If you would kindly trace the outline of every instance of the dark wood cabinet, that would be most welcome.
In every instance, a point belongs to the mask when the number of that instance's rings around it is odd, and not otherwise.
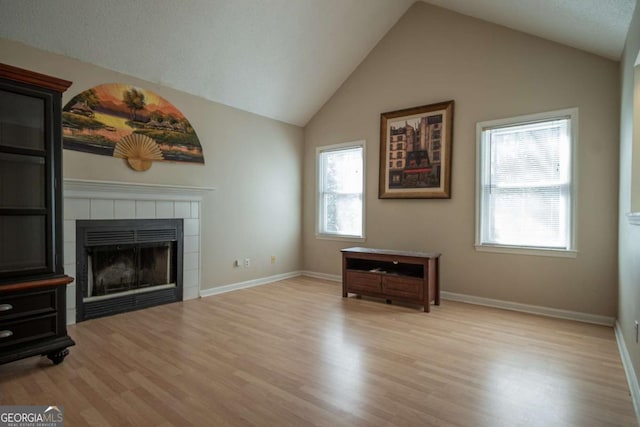
[[[60,363],[68,353],[67,347],[74,345],[66,330],[66,286],[74,279],[64,274],[62,252],[62,189],[61,168],[62,164],[61,93],[70,86],[71,82],[6,65],[0,63],[0,364],[39,354],[48,356],[54,363]]]
[[[349,293],[386,299],[388,303],[394,300],[422,305],[425,312],[429,312],[431,302],[438,306],[440,302],[439,271],[439,253],[412,252],[355,247],[342,250],[343,266],[343,297],[347,297]]]

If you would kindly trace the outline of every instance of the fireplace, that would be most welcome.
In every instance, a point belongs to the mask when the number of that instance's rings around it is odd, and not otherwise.
[[[182,300],[183,289],[182,282],[183,254],[183,219],[132,219],[130,220],[76,220],[76,255],[77,263],[76,322]]]

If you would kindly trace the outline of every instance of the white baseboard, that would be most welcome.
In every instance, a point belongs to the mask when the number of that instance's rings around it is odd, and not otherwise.
[[[486,298],[463,294],[441,291],[441,298],[453,301],[458,301],[473,304],[524,312],[552,317],[561,318],[602,325],[613,326],[615,322],[615,318],[611,317],[551,308]],[[342,281],[342,276],[309,271],[304,270],[301,275],[305,276],[340,282]]]
[[[342,276],[340,275],[336,275],[316,272],[308,271],[302,271],[302,275],[305,276],[315,278],[332,281],[338,282],[342,282]]]
[[[640,386],[626,346],[619,322],[616,321],[614,330],[622,362],[626,375],[631,395],[631,396],[639,426],[640,424]]]
[[[207,297],[241,289],[249,288],[267,284],[299,276],[302,274],[299,270],[293,272],[285,273],[262,278],[227,285],[200,290],[200,297]]]
[[[612,317],[604,316],[585,313],[526,304],[507,301],[454,293],[442,291],[441,298],[453,301],[456,301],[492,307],[541,315],[578,321],[608,326],[613,326],[616,320]]]

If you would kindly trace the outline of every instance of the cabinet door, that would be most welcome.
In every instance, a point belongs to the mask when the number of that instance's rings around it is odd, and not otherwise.
[[[0,275],[19,275],[47,271],[49,267],[47,246],[45,216],[33,215],[22,215],[18,216],[0,215]]]
[[[54,262],[53,231],[54,208],[53,169],[52,165],[54,144],[57,140],[53,132],[53,95],[48,91],[0,80],[0,281],[10,280],[54,272]]]
[[[7,90],[0,90],[0,146],[39,150],[45,150],[45,143],[46,117],[45,113],[46,105],[45,99]]]
[[[46,161],[44,157],[28,155],[6,153],[0,152],[0,208],[27,209],[46,209],[46,203],[44,183],[46,182]]]

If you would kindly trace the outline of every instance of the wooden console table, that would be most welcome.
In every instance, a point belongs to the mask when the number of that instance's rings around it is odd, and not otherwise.
[[[341,250],[343,262],[343,297],[347,297],[349,293],[386,299],[389,304],[393,300],[422,305],[425,312],[429,312],[431,303],[440,305],[439,266],[440,253],[428,253],[354,247]]]

